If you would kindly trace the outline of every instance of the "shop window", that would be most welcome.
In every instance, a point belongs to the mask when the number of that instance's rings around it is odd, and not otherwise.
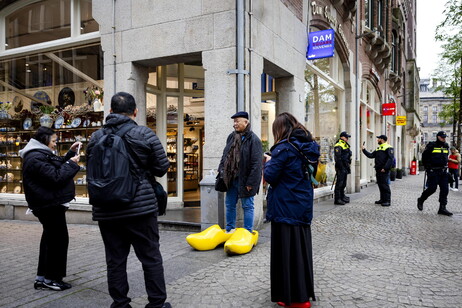
[[[100,31],[99,30],[99,25],[94,19],[92,15],[92,0],[80,0],[80,28],[81,32],[79,33],[83,34]]]
[[[71,0],[50,0],[46,1],[41,1],[30,4],[16,11],[5,18],[6,30],[6,49],[10,49],[49,41],[63,38],[70,37],[71,33],[71,17],[70,13],[71,4]]]

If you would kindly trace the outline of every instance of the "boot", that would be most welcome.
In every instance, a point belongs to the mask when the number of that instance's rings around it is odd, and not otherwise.
[[[418,197],[417,202],[417,207],[419,211],[422,211],[423,209],[423,202],[420,197],[419,199]]]
[[[336,205],[345,205],[346,204],[343,200],[339,199],[337,200],[335,200],[334,203]]]
[[[340,199],[342,199],[342,201],[346,202],[344,203],[349,203],[350,202],[350,198],[346,196],[344,196]]]
[[[446,205],[440,204],[440,205],[439,209],[438,214],[447,216],[451,216],[454,214],[452,213],[448,211],[447,212]]]

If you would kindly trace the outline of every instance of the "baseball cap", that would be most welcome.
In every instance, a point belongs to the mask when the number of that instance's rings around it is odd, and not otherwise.
[[[345,131],[344,131],[340,133],[340,137],[345,137],[349,138],[352,136],[350,135]]]
[[[247,112],[243,111],[240,111],[238,112],[232,116],[231,117],[232,119],[237,118],[243,118],[248,119],[249,117]]]
[[[443,131],[439,131],[437,134],[437,136],[439,136],[443,138],[446,138],[447,136],[445,132]]]
[[[378,135],[380,136],[376,136],[376,138],[381,139],[385,140],[383,141],[387,141],[387,139],[388,139],[386,135]]]

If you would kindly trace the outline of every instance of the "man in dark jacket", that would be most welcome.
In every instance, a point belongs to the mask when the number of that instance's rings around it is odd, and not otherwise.
[[[130,150],[134,172],[140,178],[133,201],[128,204],[108,206],[99,206],[93,205],[93,219],[98,222],[103,241],[105,246],[109,292],[113,300],[112,307],[128,307],[131,300],[127,295],[129,288],[127,279],[126,262],[132,244],[137,256],[142,264],[149,303],[146,307],[172,307],[166,301],[166,291],[164,278],[162,258],[159,248],[159,235],[157,219],[158,211],[157,201],[151,184],[148,179],[148,173],[158,177],[162,176],[168,171],[169,163],[162,145],[152,130],[144,126],[138,126],[134,120],[138,111],[133,96],[124,92],[118,92],[111,98],[111,113],[107,116],[105,126],[93,134],[87,148],[88,165],[102,163],[92,160],[92,149],[101,137],[105,134],[105,130],[117,131],[126,125],[135,125],[135,127],[128,131],[123,138]]]
[[[422,211],[425,200],[435,192],[438,185],[440,188],[439,203],[441,203],[437,214],[448,216],[454,215],[446,209],[448,191],[449,193],[447,167],[448,163],[449,147],[445,141],[447,136],[444,131],[437,132],[437,140],[434,142],[429,142],[422,154],[422,161],[426,171],[427,177],[427,188],[423,191],[421,196],[417,200],[417,206],[420,211]]]
[[[392,147],[387,142],[387,136],[381,135],[377,136],[378,148],[371,153],[366,150],[364,145],[362,146],[362,150],[365,155],[369,158],[375,158],[375,163],[376,177],[377,183],[380,193],[380,200],[376,201],[375,200],[375,204],[380,204],[383,206],[391,206],[391,192],[388,180],[389,180],[390,169],[392,168],[394,159],[394,151]]]
[[[231,117],[234,121],[234,131],[228,137],[218,170],[223,174],[223,177],[228,189],[226,193],[226,231],[229,232],[236,228],[236,205],[239,198],[244,212],[244,228],[251,232],[253,231],[254,209],[254,197],[258,192],[262,176],[262,162],[263,154],[261,140],[252,132],[247,112],[242,111],[236,113]]]
[[[350,166],[352,153],[350,149],[350,145],[348,144],[348,140],[351,136],[344,130],[340,135],[339,141],[335,144],[334,149],[335,166],[336,174],[336,183],[334,193],[334,204],[339,205],[344,205],[350,201],[349,197],[345,196],[345,192],[347,177],[351,172]]]

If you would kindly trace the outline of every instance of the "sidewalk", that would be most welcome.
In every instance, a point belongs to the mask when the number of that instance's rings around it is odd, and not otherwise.
[[[351,203],[345,206],[332,206],[332,200],[316,204],[315,218],[312,225],[316,300],[314,307],[462,307],[462,192],[450,191],[448,209],[454,213],[453,218],[436,215],[438,198],[436,193],[425,203],[423,213],[416,209],[416,200],[422,189],[423,175],[406,177],[392,183],[392,206],[387,209],[373,203],[378,199],[378,189],[374,184],[358,194],[351,195]],[[70,240],[67,281],[74,285],[72,289],[61,292],[33,290],[33,282],[35,275],[41,229],[40,223],[33,222],[1,220],[0,225],[0,274],[3,282],[0,287],[0,307],[108,307],[112,303],[107,291],[104,251],[98,227],[90,225],[69,225]],[[259,244],[247,255],[227,257],[221,248],[211,251],[201,252],[192,250],[184,240],[188,232],[170,231],[161,231],[161,249],[163,253],[168,296],[168,301],[175,307],[279,307],[270,301],[269,260],[269,223],[261,230]],[[132,250],[128,264],[130,291],[133,307],[143,307],[147,303],[141,266]]]

